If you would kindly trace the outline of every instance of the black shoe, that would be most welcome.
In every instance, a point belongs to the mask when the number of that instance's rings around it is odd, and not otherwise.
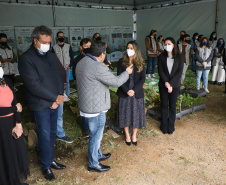
[[[221,87],[223,83],[221,82],[219,84]]]
[[[99,163],[101,161],[104,161],[111,157],[111,154],[109,153],[105,154],[102,154],[102,158],[99,159]]]
[[[46,179],[50,181],[54,181],[55,179],[55,177],[51,169],[49,168],[47,169],[42,171],[45,178]]]
[[[169,135],[172,135],[174,133],[172,132],[168,132]]]
[[[110,170],[110,166],[102,165],[100,162],[98,166],[93,168],[89,167],[88,166],[88,171],[95,172],[105,172]]]
[[[65,136],[61,138],[58,138],[58,140],[65,142],[71,144],[69,143],[73,143],[73,140],[67,136]]]
[[[136,146],[137,146],[137,141],[135,142],[132,141],[132,144]]]
[[[57,170],[65,169],[66,167],[66,166],[58,163],[54,161],[52,162],[50,167]]]
[[[127,142],[125,138],[125,142],[129,147],[131,144],[131,142]]]
[[[89,137],[89,129],[83,129],[83,137]]]

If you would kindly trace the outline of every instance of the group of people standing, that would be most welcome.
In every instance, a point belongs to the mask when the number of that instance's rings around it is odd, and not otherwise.
[[[165,134],[172,134],[175,130],[174,126],[176,115],[176,103],[180,88],[183,83],[190,59],[190,57],[195,55],[196,61],[197,89],[200,88],[198,79],[200,79],[203,73],[204,88],[207,93],[208,74],[211,64],[213,53],[209,40],[205,37],[199,39],[199,35],[194,33],[193,40],[197,45],[191,45],[190,38],[185,32],[181,33],[181,37],[177,42],[171,37],[165,39],[161,35],[156,39],[157,30],[153,30],[145,39],[148,60],[147,69],[145,69],[145,63],[138,46],[134,40],[127,43],[126,50],[118,63],[117,76],[110,72],[107,67],[111,62],[106,62],[107,44],[101,41],[101,35],[98,33],[94,34],[93,41],[87,38],[82,39],[80,43],[80,53],[74,60],[70,45],[65,43],[63,31],[56,34],[57,44],[50,49],[52,30],[45,26],[37,26],[32,33],[32,45],[21,57],[18,64],[19,71],[27,91],[27,95],[28,105],[35,119],[38,138],[38,152],[40,159],[40,165],[44,176],[47,180],[52,181],[56,179],[51,169],[61,170],[66,168],[65,165],[57,163],[54,159],[54,146],[56,138],[69,143],[73,142],[70,138],[66,136],[63,130],[63,103],[65,99],[64,91],[66,88],[66,95],[69,96],[70,89],[69,82],[70,68],[72,67],[73,75],[76,80],[76,84],[78,93],[78,105],[82,119],[82,125],[89,135],[88,158],[88,170],[92,172],[105,172],[110,170],[110,166],[103,165],[99,162],[109,159],[112,155],[110,153],[102,154],[100,147],[106,120],[106,112],[111,108],[109,86],[118,87],[117,94],[119,98],[118,102],[118,125],[125,130],[125,144],[129,146],[133,145],[138,146],[137,135],[138,129],[145,127],[145,114],[143,85],[146,78],[150,79],[155,77],[155,66],[158,58],[159,90],[161,102],[161,122],[160,129]],[[29,174],[29,163],[27,152],[22,134],[23,133],[20,116],[23,107],[16,101],[13,90],[13,78],[5,75],[12,75],[5,68],[11,70],[10,65],[13,57],[11,54],[10,49],[5,43],[4,37],[0,37],[0,49],[7,50],[1,60],[4,67],[0,67],[0,164],[1,162],[0,171],[1,183],[4,185],[20,185],[22,180],[26,179]],[[214,49],[214,55],[216,59],[216,65],[220,65],[222,61],[221,57],[225,55],[224,40],[219,38]],[[131,125],[133,129],[131,136],[128,129]],[[150,75],[150,66],[152,62],[152,75]],[[214,68],[216,72],[220,69]]]

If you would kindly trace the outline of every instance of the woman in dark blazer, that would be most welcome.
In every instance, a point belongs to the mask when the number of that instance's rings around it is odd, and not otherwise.
[[[134,66],[132,74],[130,74],[127,82],[118,88],[117,94],[119,97],[119,101],[118,120],[120,128],[124,128],[126,138],[125,141],[127,145],[131,145],[131,140],[133,145],[137,145],[137,132],[138,128],[142,129],[145,125],[145,113],[144,98],[143,85],[145,81],[145,76],[144,61],[139,50],[136,41],[131,41],[127,43],[127,50],[124,54],[122,59],[119,60],[118,64],[117,75],[119,75],[126,70],[126,68],[132,64]],[[132,138],[130,138],[129,131],[129,126],[132,125],[133,129]]]
[[[159,83],[159,88],[161,104],[161,123],[160,127],[161,131],[165,134],[171,134],[175,131],[174,122],[175,124],[176,114],[176,103],[180,88],[180,81],[183,69],[184,62],[183,59],[182,55],[178,52],[177,47],[175,41],[172,37],[169,37],[165,39],[165,43],[164,52],[159,56],[158,61],[158,70],[160,78]],[[168,109],[169,106],[169,111]]]

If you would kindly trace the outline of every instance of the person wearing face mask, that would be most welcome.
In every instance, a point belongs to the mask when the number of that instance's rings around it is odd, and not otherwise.
[[[65,39],[64,34],[62,31],[59,31],[56,36],[57,44],[56,43],[53,47],[53,50],[59,59],[61,63],[64,67],[66,71],[66,95],[69,96],[70,96],[70,84],[69,80],[70,76],[70,69],[72,64],[73,58],[73,52],[71,46],[69,44],[65,43]]]
[[[25,86],[27,90],[27,95],[28,105],[33,114],[35,120],[38,139],[38,148],[40,160],[40,165],[44,176],[47,180],[51,181],[55,180],[55,177],[51,169],[51,168],[59,170],[67,168],[63,165],[58,163],[54,160],[54,146],[56,138],[57,126],[57,122],[58,106],[62,104],[64,99],[63,92],[64,94],[64,85],[63,74],[60,67],[59,60],[53,52],[49,51],[50,47],[52,31],[47,26],[36,26],[31,35],[32,43],[31,47],[25,52],[24,52],[19,61],[18,66],[19,72],[23,80]]]
[[[191,61],[192,65],[192,71],[195,71],[195,50],[197,49],[197,45],[196,44],[199,34],[198,33],[194,33],[192,38],[191,47],[191,51],[192,63]]]
[[[3,33],[0,33],[0,55],[1,55],[3,59],[3,64],[2,62],[4,73],[4,78],[9,78],[11,83],[14,85],[15,79],[15,67],[13,61],[13,51],[11,47],[7,45],[7,35]]]
[[[129,77],[133,70],[133,65],[129,66],[120,76],[115,76],[109,71],[107,69],[104,63],[106,52],[106,46],[104,42],[97,41],[93,41],[91,44],[90,52],[77,64],[76,69],[76,78],[78,94],[78,106],[80,111],[80,115],[84,117],[88,123],[90,134],[89,140],[88,155],[89,162],[88,165],[88,171],[95,172],[105,172],[110,170],[110,166],[102,165],[99,161],[104,161],[108,159],[111,155],[110,153],[106,154],[102,154],[100,147],[106,120],[106,113],[110,107],[110,97],[109,86],[118,87],[127,81]]]
[[[211,80],[214,84],[219,83],[219,85],[223,85],[222,84],[225,80],[225,72],[224,68],[223,55],[225,48],[225,43],[223,38],[220,38],[218,41],[213,53],[214,58],[212,62],[212,75]]]
[[[155,69],[157,58],[159,52],[163,52],[164,51],[160,49],[159,44],[157,41],[156,36],[157,32],[158,31],[153,29],[148,36],[146,36],[145,40],[146,50],[147,60],[148,60],[146,72],[147,79],[151,79],[151,77],[155,78],[154,72],[155,74]],[[152,75],[150,75],[150,69],[152,63]]]
[[[201,34],[197,37],[199,38],[196,40],[196,45],[198,48],[200,44],[202,39],[202,38],[205,36]],[[196,49],[197,49],[197,48],[196,47]]]
[[[80,53],[73,61],[72,68],[73,74],[73,78],[76,79],[75,70],[76,72],[76,67],[80,60],[84,58],[86,55],[86,54],[90,52],[91,42],[91,40],[87,38],[83,38],[80,42]],[[87,137],[88,135],[89,137],[89,130],[88,123],[86,121],[85,117],[82,117],[82,122],[83,132],[83,136]]]
[[[180,31],[180,37],[177,41],[177,45],[182,43],[183,39],[181,38],[187,33],[184,31]]]
[[[133,64],[133,72],[129,75],[129,79],[123,85],[118,88],[117,93],[119,97],[118,104],[119,109],[118,110],[118,123],[120,128],[124,128],[125,136],[125,143],[130,146],[132,141],[132,145],[137,145],[137,130],[145,127],[145,113],[144,98],[143,85],[145,82],[145,76],[144,59],[143,59],[137,44],[134,40],[127,43],[127,50],[124,54],[122,59],[120,59],[118,63],[117,74],[118,75],[122,74],[126,69],[129,65]],[[129,129],[131,125],[133,128],[132,136],[130,138]]]
[[[158,69],[160,78],[159,83],[159,89],[161,105],[161,121],[160,130],[165,134],[172,134],[175,130],[176,109],[176,105],[177,99],[179,93],[181,82],[181,77],[183,69],[184,63],[183,57],[177,49],[177,46],[175,40],[171,37],[169,37],[165,39],[165,44],[164,51],[158,58]]]
[[[210,46],[211,44],[212,49],[216,49],[215,48],[217,44],[217,33],[215,31],[211,33],[209,40]]]
[[[182,74],[181,79],[181,86],[183,86],[183,84],[185,77],[186,72],[188,68],[191,57],[191,47],[190,42],[191,44],[190,37],[188,34],[184,34],[186,35],[183,35],[181,39],[182,39],[182,43],[178,44],[178,48],[183,57],[184,61],[184,65]]]
[[[197,86],[197,90],[200,90],[200,83],[201,77],[203,77],[204,89],[205,92],[208,93],[209,93],[208,86],[208,77],[211,67],[211,61],[213,57],[213,52],[211,47],[209,43],[209,41],[207,37],[203,37],[200,43],[200,45],[201,46],[197,47],[196,54],[196,76]]]
[[[13,86],[7,77],[6,79],[3,78],[4,72],[2,66],[3,59],[0,56],[0,165],[0,172],[1,185],[29,185],[26,183],[22,183],[22,181],[26,180],[29,173],[29,162],[27,150],[22,133],[23,133],[23,130],[21,121],[20,112],[22,112],[22,107],[20,103],[17,103]]]

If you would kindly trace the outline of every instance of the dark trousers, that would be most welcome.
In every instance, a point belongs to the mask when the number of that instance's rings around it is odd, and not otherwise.
[[[40,111],[33,111],[34,119],[35,117],[36,126],[38,137],[38,145],[40,160],[41,164],[40,165],[42,170],[45,170],[49,168],[54,159],[54,146],[56,138],[57,126],[57,115],[58,111],[57,109],[53,109],[47,108]]]
[[[170,93],[168,93],[168,89],[167,88],[163,86],[159,86],[160,97],[161,103],[161,123],[160,128],[163,133],[171,133],[175,131],[175,125],[174,127],[176,116],[176,105],[177,99],[179,92],[180,88],[173,88],[173,91]]]
[[[14,86],[15,82],[15,75],[14,74],[12,75],[4,75],[3,78],[8,78],[8,79],[13,86]]]

